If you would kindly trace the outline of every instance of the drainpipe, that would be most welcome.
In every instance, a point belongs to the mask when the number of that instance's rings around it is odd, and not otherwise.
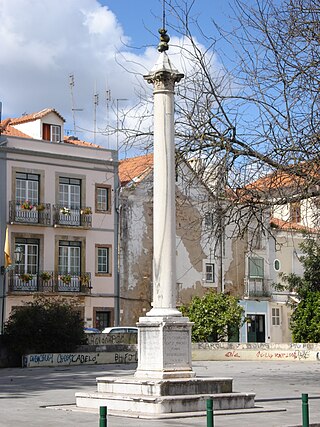
[[[120,187],[118,171],[118,167],[119,161],[118,156],[119,152],[117,150],[116,154],[116,158],[114,168],[114,252],[114,263],[113,261],[114,269],[114,297],[115,295],[114,304],[114,325],[119,327],[120,319],[120,291],[119,268],[119,195]]]

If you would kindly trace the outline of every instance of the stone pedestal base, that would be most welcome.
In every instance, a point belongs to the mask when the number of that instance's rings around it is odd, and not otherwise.
[[[97,393],[76,393],[76,407],[95,408],[107,406],[109,415],[118,415],[126,417],[155,418],[170,418],[200,415],[204,415],[206,410],[206,399],[214,398],[214,410],[243,409],[254,408],[254,393],[232,393],[232,378],[204,378],[157,380],[139,380],[133,377],[119,378],[102,377],[97,379]]]
[[[138,337],[138,366],[135,375],[136,378],[151,378],[155,379],[184,378],[191,378],[196,375],[192,368],[191,328],[192,324],[187,317],[143,317],[139,319],[138,328],[139,328]]]
[[[181,316],[152,316],[139,318],[138,347],[138,366],[134,376],[118,378],[105,377],[97,378],[97,393],[76,393],[76,407],[95,408],[107,406],[109,414],[131,417],[152,418],[185,417],[184,416],[204,415],[206,410],[206,399],[214,398],[214,410],[235,409],[245,409],[254,407],[254,394],[238,393],[232,393],[232,378],[194,378],[196,373],[192,370],[191,349],[191,330],[192,324],[189,319]]]

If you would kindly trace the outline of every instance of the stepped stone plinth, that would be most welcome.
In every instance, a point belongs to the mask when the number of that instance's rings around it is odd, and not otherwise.
[[[139,380],[133,377],[124,377],[120,378],[110,377],[99,377],[97,381],[97,392],[91,393],[76,393],[76,400],[77,408],[98,408],[102,406],[107,406],[109,415],[119,415],[125,417],[154,418],[170,418],[200,415],[204,414],[206,410],[206,399],[214,398],[214,410],[243,409],[254,408],[254,393],[238,393],[232,392],[232,378],[204,378],[172,379],[165,380],[151,379]]]

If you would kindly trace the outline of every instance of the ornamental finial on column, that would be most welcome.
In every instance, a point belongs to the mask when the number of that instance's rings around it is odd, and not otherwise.
[[[160,42],[158,46],[158,50],[159,52],[163,52],[169,49],[169,45],[168,44],[170,40],[170,38],[168,34],[167,35],[167,30],[164,28],[162,28],[158,30],[158,31],[160,35]]]

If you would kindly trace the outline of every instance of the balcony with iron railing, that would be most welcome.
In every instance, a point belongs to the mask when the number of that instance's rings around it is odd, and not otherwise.
[[[77,208],[67,207],[60,205],[53,205],[53,222],[55,226],[74,227],[92,228],[92,209],[89,207]]]
[[[270,298],[271,294],[270,286],[269,285],[267,280],[263,278],[247,278],[245,281],[245,297],[248,298]]]
[[[91,273],[88,272],[79,274],[69,273],[60,274],[52,271],[42,271],[34,274],[28,273],[19,273],[16,271],[11,271],[7,273],[8,283],[8,289],[9,293],[25,292],[32,293],[43,293],[47,294],[54,293],[90,294],[92,289],[91,282]]]
[[[28,224],[32,225],[39,224],[37,225],[50,226],[51,224],[51,204],[45,203],[33,204],[27,201],[23,202],[9,201],[9,219],[10,223]]]

